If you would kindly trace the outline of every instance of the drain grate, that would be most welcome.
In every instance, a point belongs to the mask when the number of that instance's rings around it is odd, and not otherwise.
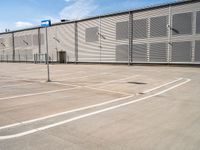
[[[133,84],[146,84],[148,83],[140,82],[128,82],[126,83]]]

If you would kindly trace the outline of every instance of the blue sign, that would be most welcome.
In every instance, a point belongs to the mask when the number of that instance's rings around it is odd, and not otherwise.
[[[41,27],[47,27],[51,26],[51,20],[45,20],[41,21]]]

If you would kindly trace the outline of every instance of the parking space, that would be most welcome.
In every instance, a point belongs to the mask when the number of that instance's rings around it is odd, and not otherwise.
[[[76,65],[72,64],[64,65],[51,65],[50,68],[52,82],[46,83],[46,66],[41,64],[10,64],[2,63],[0,66],[0,137],[0,149],[4,150],[39,149],[96,149],[153,149],[172,149],[176,150],[189,149],[198,149],[200,141],[199,129],[200,117],[199,103],[200,89],[199,68],[186,67],[152,66],[136,66],[114,65],[86,65],[80,64]]]

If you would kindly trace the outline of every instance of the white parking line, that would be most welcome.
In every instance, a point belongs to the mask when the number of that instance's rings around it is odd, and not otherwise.
[[[46,71],[46,67],[45,69],[41,69],[33,68],[30,70],[19,71],[16,73],[20,74],[24,73],[22,74],[26,73],[30,73],[37,72]],[[12,74],[17,72],[9,72],[9,74]]]
[[[122,92],[114,91],[100,88],[96,88],[88,86],[83,86],[86,88],[93,89],[94,90],[105,91],[106,92],[119,94],[126,95],[131,95],[133,94]]]
[[[153,91],[163,87],[171,84],[179,81],[183,79],[184,78],[179,78],[179,79],[172,81],[162,85],[156,87],[145,91],[140,93],[145,94]]]
[[[90,75],[79,77],[67,78],[68,79],[58,80],[61,81],[65,81],[73,79],[79,79],[91,77],[102,75],[108,74],[110,73],[102,73],[98,74]]]
[[[22,84],[16,84],[10,85],[0,86],[0,88],[15,87],[20,86],[24,86],[33,84],[35,83],[26,83]]]
[[[32,81],[30,80],[20,78],[16,78],[10,77],[8,78],[7,76],[6,79],[5,77],[3,81],[6,82],[21,81],[30,82]]]
[[[65,83],[56,82],[52,81],[54,82],[49,82],[49,84],[54,84],[66,86],[72,86],[83,87],[78,85]],[[40,83],[44,83],[46,82],[42,82]]]
[[[83,73],[82,71],[70,73],[56,74],[56,76],[53,70],[51,74],[52,74],[52,77],[64,77],[68,75],[76,74]]]
[[[61,92],[75,89],[79,88],[81,87],[75,87],[71,88],[68,88],[57,90],[48,91],[44,92],[34,93],[22,95],[13,96],[9,97],[6,97],[0,98],[0,100],[7,100],[11,99],[20,98],[32,96],[41,95],[53,93]]]
[[[120,98],[115,99],[101,103],[96,104],[88,106],[75,109],[59,113],[43,117],[39,118],[26,121],[13,124],[5,126],[0,127],[0,130],[9,128],[14,127],[20,125],[24,125],[26,124],[35,122],[51,118],[59,116],[66,114],[67,114],[80,111],[89,109],[105,105],[116,102],[121,101],[125,99],[127,99],[133,97],[133,95],[129,95],[131,96],[128,96]]]
[[[127,102],[117,105],[103,109],[89,113],[85,114],[69,119],[59,122],[45,126],[38,128],[27,131],[20,133],[12,135],[2,136],[0,136],[0,140],[4,140],[9,139],[20,137],[27,135],[32,134],[36,132],[45,130],[51,128],[68,123],[84,118],[98,114],[112,110],[126,106],[137,102],[143,101],[150,98],[160,95],[173,89],[187,83],[188,82],[192,80],[190,79],[186,79],[186,81],[180,83],[164,90],[160,92],[154,94],[141,98]],[[131,98],[130,96],[129,98]]]
[[[89,88],[91,89],[104,91],[112,93],[127,95],[131,95],[129,93],[121,92],[114,91],[102,89],[90,87],[88,86],[82,86],[71,84],[64,83],[63,85],[63,83],[55,82],[50,82],[50,84],[55,84],[67,86],[67,85],[71,86],[75,86],[76,87],[67,89],[55,90],[51,91],[36,93],[22,95],[18,95],[16,96],[6,97],[0,98],[0,100],[5,100],[19,98],[33,96],[37,95],[41,95],[46,94],[59,92],[63,91],[70,90],[82,87]],[[124,80],[135,77],[136,76],[133,76],[131,77],[120,79],[119,80]],[[113,80],[111,81],[104,84],[107,84],[111,82],[116,82],[117,80]],[[89,77],[91,76],[83,76],[85,77],[80,77],[82,78]],[[39,82],[42,83],[44,83],[44,81]],[[104,74],[108,74],[106,73],[101,73]],[[97,75],[92,75],[95,76]],[[11,80],[14,81],[16,80]],[[32,84],[34,83],[29,83]]]
[[[17,78],[22,78],[26,77],[30,74],[32,74],[36,72],[38,72],[44,74],[46,71],[46,69],[35,70],[34,72],[34,68],[32,71],[26,71],[18,72],[17,74]],[[75,74],[73,73],[68,73],[64,74],[60,73],[61,71],[61,70],[52,70],[51,72],[54,78],[55,77],[61,77],[66,75]],[[37,77],[38,76],[39,77],[40,76],[41,78],[41,75],[33,75]],[[9,77],[3,77],[6,78],[14,78],[11,76]],[[60,74],[62,75],[56,75],[59,73]],[[12,74],[14,73],[10,73],[8,74]],[[63,69],[62,71],[64,71]],[[53,74],[57,74],[55,75]],[[16,76],[15,77],[16,79]]]
[[[122,81],[136,77],[140,76],[139,75],[135,75],[133,76],[129,76],[131,77],[124,78],[113,80],[106,82],[101,83],[93,85],[90,86],[100,86],[98,85],[102,86],[108,84],[117,82]]]

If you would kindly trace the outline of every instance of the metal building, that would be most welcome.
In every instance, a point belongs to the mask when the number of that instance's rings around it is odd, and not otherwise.
[[[130,64],[135,63],[141,63],[190,64],[200,64],[200,4],[199,0],[193,0],[191,1],[183,1],[138,9],[95,17],[85,19],[54,24],[47,29],[48,33],[48,37],[49,57],[51,62],[86,62],[109,63],[126,63]],[[17,61],[15,62],[34,61],[46,53],[45,29],[41,27],[33,28],[5,33],[0,33],[0,61]]]

